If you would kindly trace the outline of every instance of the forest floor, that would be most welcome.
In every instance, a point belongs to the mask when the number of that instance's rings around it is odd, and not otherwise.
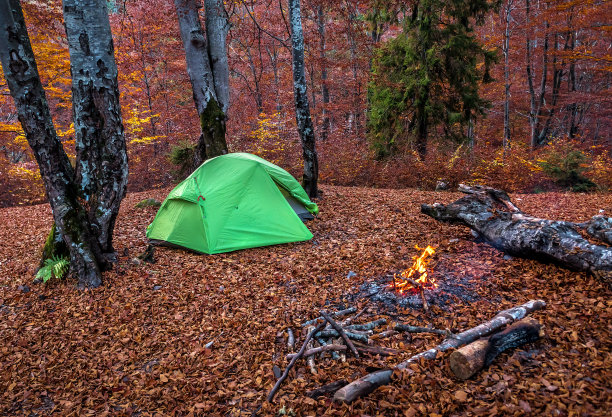
[[[117,268],[105,275],[104,287],[91,291],[77,291],[73,281],[52,281],[47,285],[32,284],[40,250],[52,220],[47,205],[0,209],[0,415],[121,415],[132,416],[173,415],[248,416],[262,403],[274,383],[273,365],[285,369],[286,342],[277,335],[291,325],[297,331],[303,322],[317,316],[320,309],[334,310],[357,303],[367,307],[366,298],[351,302],[361,285],[411,266],[416,244],[437,247],[432,274],[449,287],[456,279],[467,297],[445,297],[447,303],[433,303],[429,312],[403,307],[392,312],[370,302],[369,317],[381,317],[410,324],[462,331],[492,318],[498,311],[535,299],[545,299],[547,308],[532,314],[544,324],[545,337],[536,342],[500,355],[490,367],[464,383],[451,378],[446,354],[420,365],[413,376],[396,375],[392,384],[348,405],[335,405],[329,397],[307,398],[305,392],[341,378],[352,381],[373,368],[389,366],[440,343],[442,335],[416,334],[409,343],[402,334],[377,343],[401,350],[401,354],[385,358],[375,356],[349,357],[345,363],[327,358],[317,360],[318,375],[314,376],[302,359],[279,390],[275,404],[265,404],[258,415],[273,416],[284,406],[299,416],[536,415],[559,416],[609,416],[612,409],[612,301],[610,289],[589,276],[531,260],[513,259],[482,243],[476,242],[468,229],[439,223],[419,213],[420,203],[449,202],[460,196],[455,193],[323,186],[319,217],[307,224],[315,236],[312,241],[207,256],[176,249],[158,248],[155,253],[156,263],[136,265],[132,260],[146,249],[145,229],[155,216],[156,208],[135,209],[136,202],[148,197],[162,200],[169,189],[130,194],[123,203],[114,238],[120,258]],[[612,211],[612,195],[547,193],[535,195],[512,194],[513,201],[526,213],[548,218],[583,221],[602,210]],[[212,348],[203,347],[214,340]]]

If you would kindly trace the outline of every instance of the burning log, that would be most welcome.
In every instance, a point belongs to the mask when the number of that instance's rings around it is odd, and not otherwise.
[[[457,378],[464,380],[469,378],[482,369],[490,365],[499,354],[508,349],[520,346],[527,343],[533,342],[541,336],[541,324],[536,320],[532,318],[526,318],[511,325],[504,330],[488,338],[480,339],[453,352],[450,356],[450,367]]]
[[[356,358],[360,358],[357,350],[348,336],[342,328],[325,312],[321,311],[320,313],[327,321],[339,334],[353,353]]]
[[[325,326],[325,322],[318,325],[309,333],[300,350],[288,365],[284,372],[278,380],[270,392],[267,397],[267,401],[271,403],[273,400],[275,395],[283,381],[286,379],[290,371],[297,361],[304,353],[308,344],[316,332],[320,330]]]
[[[457,348],[473,342],[478,339],[494,333],[501,328],[517,320],[524,318],[527,314],[545,307],[546,303],[541,300],[533,300],[526,303],[521,306],[502,311],[489,321],[454,336],[446,339],[439,345],[424,352],[420,353],[401,363],[396,365],[394,369],[408,372],[412,372],[409,367],[413,363],[418,362],[421,358],[430,359],[435,359],[438,352],[444,352],[450,349]],[[358,398],[370,393],[380,386],[389,384],[393,373],[393,369],[387,369],[371,373],[353,382],[337,391],[334,396],[334,400],[338,402],[345,402],[349,403]]]
[[[506,192],[488,187],[460,185],[459,190],[469,195],[447,205],[439,204],[421,205],[421,212],[437,220],[467,226],[476,232],[491,245],[514,256],[553,261],[570,269],[590,272],[611,284],[612,280],[612,248],[593,244],[583,238],[576,229],[580,227],[586,227],[586,232],[609,243],[612,235],[612,219],[595,219],[583,224],[542,219],[529,216],[521,212],[511,201]]]

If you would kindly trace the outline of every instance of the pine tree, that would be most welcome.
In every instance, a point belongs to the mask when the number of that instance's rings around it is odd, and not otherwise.
[[[368,126],[369,138],[379,158],[393,154],[401,141],[411,141],[422,160],[426,157],[428,137],[432,129],[440,127],[444,137],[457,141],[471,140],[473,122],[485,113],[488,102],[479,97],[478,90],[481,81],[490,81],[488,72],[489,64],[495,60],[494,52],[485,50],[483,46],[476,38],[474,27],[482,22],[486,13],[497,5],[497,1],[441,0],[423,0],[412,3],[411,11],[404,21],[402,33],[379,48],[374,61],[372,79],[369,86],[370,104]],[[480,69],[479,62],[485,62]]]

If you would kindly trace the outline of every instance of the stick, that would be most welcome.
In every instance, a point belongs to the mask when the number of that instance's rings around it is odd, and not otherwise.
[[[344,331],[348,338],[366,343],[368,342],[368,335],[359,334],[352,332],[348,331]],[[323,330],[318,333],[318,337],[319,336],[326,339],[340,337],[340,335],[334,328],[329,330]]]
[[[349,383],[344,379],[336,381],[306,393],[306,396],[315,399],[330,392],[334,392],[340,388],[341,388]]]
[[[422,333],[431,333],[443,335],[449,337],[453,334],[448,330],[443,330],[432,328],[428,328],[403,324],[397,324],[394,328],[394,330],[399,332]]]
[[[321,346],[306,350],[301,357],[309,357],[315,355],[319,353],[330,351],[345,351],[349,348],[345,345],[337,344],[330,344]],[[376,354],[383,356],[390,356],[399,353],[397,350],[389,348],[379,347],[364,345],[356,345],[356,349],[361,352]],[[297,354],[288,354],[285,359],[290,360],[294,358]]]
[[[377,327],[381,326],[387,323],[388,322],[384,319],[380,319],[364,324],[355,324],[346,326],[347,329],[354,330],[363,331],[372,330]]]
[[[541,300],[532,300],[520,306],[505,310],[499,313],[491,320],[461,333],[451,338],[446,339],[439,345],[427,351],[418,354],[395,366],[395,369],[412,372],[409,368],[410,364],[418,361],[422,358],[429,359],[435,359],[438,352],[443,352],[453,348],[457,348],[464,345],[491,334],[506,325],[523,318],[528,314],[534,311],[544,308],[547,304]],[[357,398],[370,393],[380,386],[389,384],[393,373],[393,369],[386,369],[369,374],[357,380],[337,391],[334,396],[334,401],[350,403]]]
[[[387,330],[380,333],[372,335],[370,339],[374,339],[378,340],[393,336],[399,333],[395,330]]]
[[[349,325],[358,318],[362,315],[367,311],[367,307],[365,307],[354,316],[348,318],[342,322],[342,325],[345,326]]]
[[[287,344],[289,351],[293,351],[294,349],[295,341],[295,337],[293,332],[291,328],[288,328],[287,331],[288,335]]]
[[[337,318],[340,317],[353,313],[356,311],[356,307],[352,307],[333,313],[332,312],[332,316]],[[314,319],[308,321],[302,324],[302,327],[307,327],[305,326],[311,325],[317,322],[318,321],[324,319],[321,316]]]
[[[300,350],[297,354],[291,361],[288,365],[283,374],[278,380],[270,392],[267,397],[267,401],[271,403],[275,395],[283,381],[287,378],[289,372],[296,362],[303,354],[306,349],[308,343],[315,333],[325,326],[325,322],[318,325],[309,333]]]
[[[357,350],[354,345],[345,332],[326,312],[322,311],[320,313],[341,336],[356,358],[359,358],[359,354]]]

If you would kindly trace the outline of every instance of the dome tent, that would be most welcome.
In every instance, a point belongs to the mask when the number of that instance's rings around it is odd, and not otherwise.
[[[152,223],[148,226],[146,235],[154,243],[166,243],[209,254],[219,253],[254,247],[309,240],[314,237],[300,218],[309,218],[318,213],[318,206],[311,201],[299,183],[285,170],[257,156],[245,153],[231,153],[207,160],[188,177],[173,189],[162,204]]]

